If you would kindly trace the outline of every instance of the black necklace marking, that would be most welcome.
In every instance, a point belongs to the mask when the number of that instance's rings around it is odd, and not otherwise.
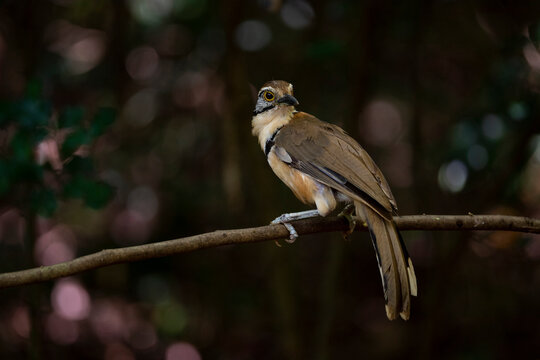
[[[266,141],[265,146],[264,153],[265,151],[265,156],[268,157],[268,155],[275,143],[275,138],[283,126],[282,126],[278,128],[277,128],[268,140]]]
[[[263,108],[261,108],[257,107],[253,112],[253,116],[255,116],[266,111],[271,109],[275,107],[275,104],[271,104]]]

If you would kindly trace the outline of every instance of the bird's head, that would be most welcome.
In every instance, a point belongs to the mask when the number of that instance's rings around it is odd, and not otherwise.
[[[257,101],[253,115],[255,116],[264,112],[282,107],[294,106],[299,104],[297,100],[293,95],[293,85],[287,82],[280,80],[273,80],[265,83],[258,93]]]

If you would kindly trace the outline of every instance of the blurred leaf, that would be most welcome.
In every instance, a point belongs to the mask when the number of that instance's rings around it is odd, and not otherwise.
[[[81,175],[76,175],[64,187],[64,196],[74,198],[82,198],[89,207],[96,209],[104,207],[109,202],[113,196],[114,192],[111,186],[101,181],[96,181],[88,179]]]
[[[101,108],[97,113],[91,123],[89,131],[90,135],[94,138],[99,136],[103,134],[107,128],[113,123],[116,115],[115,108]]]
[[[16,110],[17,118],[17,122],[21,127],[28,128],[32,129],[36,127],[48,125],[50,116],[52,111],[51,105],[47,101],[25,98],[17,104]]]
[[[90,143],[91,138],[86,130],[82,129],[78,129],[67,136],[62,145],[61,152],[64,157],[67,157],[71,155],[82,145]]]
[[[33,149],[35,144],[32,138],[32,134],[26,132],[20,131],[15,134],[11,140],[10,147],[12,151],[13,159],[20,161],[32,161],[33,157]]]
[[[97,209],[104,207],[112,198],[114,194],[114,192],[111,186],[101,181],[89,181],[87,184],[85,196],[84,198],[86,205],[92,208]]]
[[[68,107],[63,111],[59,117],[58,122],[58,128],[64,128],[78,126],[80,125],[84,115],[84,109],[81,107]]]
[[[56,197],[53,191],[50,189],[43,188],[45,189],[40,189],[33,192],[31,200],[31,204],[33,209],[40,215],[45,216],[51,216],[57,208],[57,202]]]
[[[84,177],[80,176],[73,176],[64,186],[63,190],[64,192],[64,196],[71,198],[83,198],[85,191],[86,185],[86,181]]]
[[[94,168],[93,166],[92,159],[88,157],[83,157],[75,155],[70,161],[65,164],[64,170],[70,173],[75,174],[86,174],[91,173]]]

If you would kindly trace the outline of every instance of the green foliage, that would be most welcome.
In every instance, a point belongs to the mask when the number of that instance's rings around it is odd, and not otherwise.
[[[89,130],[89,135],[93,138],[97,137],[103,134],[108,127],[113,123],[116,115],[115,109],[111,108],[101,108],[94,117],[90,125]]]
[[[78,174],[69,179],[71,180],[64,185],[64,196],[70,198],[79,198],[83,199],[86,205],[92,208],[97,209],[105,206],[112,196],[113,192],[110,186],[103,182],[89,179],[80,174]]]
[[[91,156],[83,157],[75,154],[82,145],[91,145],[115,120],[115,111],[111,108],[99,108],[91,119],[86,118],[87,112],[80,106],[67,107],[60,111],[56,124],[52,121],[53,107],[50,101],[41,98],[41,87],[36,83],[30,83],[24,96],[18,101],[0,103],[0,125],[6,130],[7,140],[3,146],[0,161],[0,195],[2,199],[21,209],[29,209],[43,216],[51,216],[56,209],[60,200],[67,198],[81,198],[90,208],[102,208],[112,198],[113,189],[105,183],[95,179],[93,160]],[[39,144],[46,139],[57,139],[62,137],[56,135],[60,132],[66,132],[63,142],[59,144],[62,168],[55,170],[48,161],[40,165],[35,158]],[[18,194],[18,198],[9,199],[11,193]]]
[[[84,109],[81,107],[67,107],[58,118],[58,128],[67,128],[76,126],[80,126],[82,122],[84,114]]]
[[[31,195],[31,202],[32,210],[38,214],[44,216],[51,216],[57,208],[57,199],[55,194],[52,189],[47,188],[43,187],[44,188],[39,188],[33,191]]]
[[[17,123],[22,129],[35,130],[40,127],[47,126],[51,115],[51,104],[46,101],[39,99],[25,98],[15,104],[14,114],[17,118]]]
[[[64,157],[68,157],[69,155],[74,153],[80,146],[89,144],[92,139],[89,133],[86,129],[82,128],[78,128],[68,135],[64,141],[62,145],[61,152]]]

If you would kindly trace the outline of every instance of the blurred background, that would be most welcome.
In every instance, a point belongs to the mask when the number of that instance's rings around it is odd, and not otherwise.
[[[251,131],[250,120],[258,87],[270,79],[292,81],[301,110],[343,127],[373,155],[393,189],[402,214],[507,214],[540,218],[540,5],[538,1],[366,0],[225,0],[2,0],[0,8],[0,272],[57,263],[104,249],[148,243],[212,231],[263,225],[282,213],[306,209],[272,173]],[[387,321],[374,253],[366,233],[355,233],[347,243],[337,234],[301,237],[295,244],[278,247],[273,242],[217,248],[171,257],[113,266],[50,282],[0,291],[0,357],[4,359],[334,359],[347,358],[483,359],[536,358],[540,356],[540,238],[519,233],[420,232],[403,233],[416,268],[419,290],[409,322]]]

